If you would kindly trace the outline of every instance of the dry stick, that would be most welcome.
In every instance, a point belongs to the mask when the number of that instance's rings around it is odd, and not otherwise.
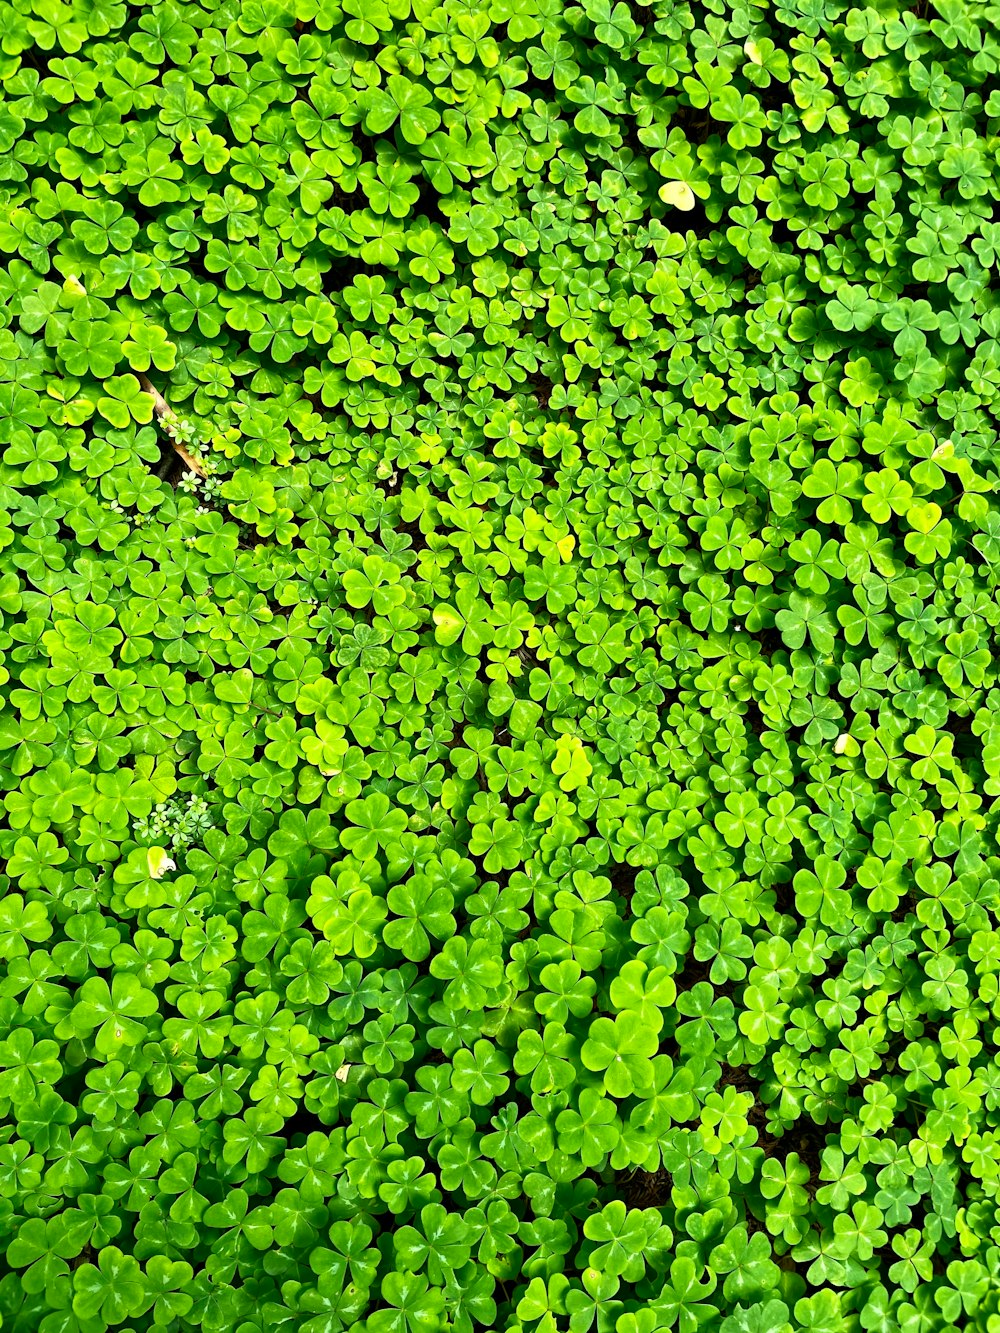
[[[202,478],[208,477],[204,467],[189,451],[177,437],[176,433],[177,417],[164,398],[145,375],[140,375],[140,382],[143,389],[153,400],[155,413],[159,424],[170,440],[172,446],[190,471]]]

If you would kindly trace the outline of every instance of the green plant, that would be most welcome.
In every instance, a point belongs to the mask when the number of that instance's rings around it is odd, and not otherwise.
[[[937,1333],[1000,1319],[997,1138],[1000,992],[1000,779],[997,225],[1000,40],[991,6],[582,0],[37,3],[0,0],[0,1313],[4,1328],[55,1333],[206,1329],[210,1333],[658,1333]]]

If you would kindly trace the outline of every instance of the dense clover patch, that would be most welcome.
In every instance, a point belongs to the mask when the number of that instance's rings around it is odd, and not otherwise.
[[[0,0],[0,1313],[4,1333],[341,1333],[949,1333],[1000,1321],[1000,945],[997,416],[1000,399],[1000,10],[990,4],[615,0],[152,0]]]

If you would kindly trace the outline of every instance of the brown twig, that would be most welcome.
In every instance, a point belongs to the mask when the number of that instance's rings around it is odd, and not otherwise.
[[[176,414],[160,393],[145,375],[140,375],[140,382],[143,389],[153,400],[155,414],[159,424],[170,440],[172,447],[190,471],[202,478],[207,477],[207,472],[203,465],[186,447],[178,438],[176,433],[178,421]]]

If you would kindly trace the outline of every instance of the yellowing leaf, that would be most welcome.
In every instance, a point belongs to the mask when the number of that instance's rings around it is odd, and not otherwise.
[[[690,211],[695,207],[696,197],[692,189],[687,183],[680,181],[670,181],[663,185],[658,192],[661,200],[667,204],[681,211]]]
[[[939,505],[933,502],[912,505],[907,512],[906,517],[909,524],[917,531],[925,534],[930,533],[940,520],[942,516],[942,511]]]
[[[856,757],[860,752],[860,746],[854,737],[846,732],[840,734],[836,739],[834,745],[834,753],[839,756]]]
[[[552,773],[560,777],[559,786],[562,791],[569,792],[585,784],[593,771],[586,749],[577,737],[562,735],[557,740],[557,752],[552,764]]]
[[[444,646],[448,646],[455,643],[461,636],[465,627],[465,622],[455,609],[447,604],[434,608],[433,617],[435,625],[435,636],[438,643]]]
[[[147,863],[150,877],[157,880],[162,878],[168,871],[176,869],[176,864],[164,848],[156,846],[147,849]]]

